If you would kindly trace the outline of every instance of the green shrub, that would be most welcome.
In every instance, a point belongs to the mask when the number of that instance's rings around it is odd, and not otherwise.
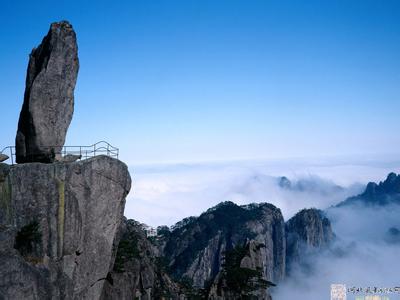
[[[40,246],[42,235],[40,231],[40,226],[37,221],[33,221],[27,225],[23,226],[17,234],[15,239],[14,248],[18,250],[22,256],[32,256],[32,254],[37,254],[38,250]]]
[[[276,285],[262,278],[264,277],[261,269],[255,269],[244,268],[240,266],[242,259],[245,257],[249,250],[247,246],[238,245],[232,249],[225,252],[225,261],[222,267],[222,281],[227,285],[223,287],[226,291],[232,293],[239,299],[253,299],[254,297],[251,293],[262,289],[266,289],[271,286]]]
[[[138,248],[138,240],[136,236],[130,236],[122,239],[121,240],[118,246],[118,248],[114,265],[114,271],[119,272],[125,272],[124,265],[127,261],[132,261],[133,259],[140,258],[140,252]]]

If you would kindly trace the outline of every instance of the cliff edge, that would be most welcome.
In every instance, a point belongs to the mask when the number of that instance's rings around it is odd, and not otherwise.
[[[107,275],[114,258],[113,243],[122,219],[126,196],[130,189],[131,181],[127,166],[120,161],[106,156],[100,156],[79,162],[50,164],[34,163],[11,166],[0,164],[0,260],[2,267],[0,271],[0,298],[5,299],[99,299]]]

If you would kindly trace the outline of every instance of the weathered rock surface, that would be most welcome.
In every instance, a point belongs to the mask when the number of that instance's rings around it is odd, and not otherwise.
[[[35,162],[43,162],[48,163],[54,161],[55,154],[59,153],[65,142],[66,134],[73,115],[74,105],[74,92],[79,66],[77,51],[76,35],[71,25],[65,21],[51,24],[49,32],[40,45],[31,51],[27,73],[24,100],[19,120],[16,141],[16,163]]]
[[[217,275],[208,293],[208,299],[220,300],[229,299],[249,299],[270,300],[272,299],[269,293],[268,288],[275,285],[273,283],[265,280],[262,273],[264,261],[263,254],[261,249],[265,248],[265,245],[254,240],[250,240],[245,243],[244,247],[238,247],[233,251],[237,251],[232,256],[232,249],[231,254],[225,255],[225,260],[223,268]],[[235,275],[239,273],[247,275],[247,280],[236,280]],[[228,259],[232,260],[229,262],[225,261]],[[245,286],[239,286],[240,283]]]
[[[10,166],[0,163],[0,266],[0,299],[99,299],[110,267],[113,263],[113,243],[122,219],[126,196],[129,191],[131,182],[126,165],[118,160],[104,156],[100,156],[79,162],[46,164],[36,163]]]
[[[103,290],[102,299],[107,300],[122,300],[139,299],[146,300],[167,298],[165,299],[182,299],[184,298],[181,292],[181,288],[174,282],[169,277],[163,269],[160,259],[157,255],[154,245],[148,240],[144,231],[140,224],[133,220],[124,220],[120,232],[120,238],[115,262],[108,276]]]
[[[163,254],[168,261],[169,267],[174,278],[179,279],[185,278],[193,282],[193,286],[199,288],[205,287],[207,283],[212,282],[221,270],[224,254],[227,250],[251,240],[266,246],[259,249],[259,257],[263,275],[265,279],[274,282],[278,282],[284,278],[285,272],[285,253],[286,249],[285,232],[285,227],[282,215],[279,209],[270,204],[256,204],[245,206],[239,206],[231,202],[224,202],[202,214],[197,218],[190,218],[178,224],[170,234],[163,250]]]
[[[323,212],[317,209],[303,209],[286,222],[286,251],[287,271],[290,272],[290,269],[294,263],[301,263],[305,262],[305,256],[316,251],[327,248],[334,238],[334,236],[329,219],[325,216]]]

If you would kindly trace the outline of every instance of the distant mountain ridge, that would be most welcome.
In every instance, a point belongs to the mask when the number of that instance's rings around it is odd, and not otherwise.
[[[372,206],[376,205],[381,206],[391,204],[400,204],[400,174],[398,175],[392,172],[388,174],[387,178],[383,181],[379,182],[378,184],[374,182],[369,182],[366,187],[363,193],[356,196],[351,197],[340,203],[335,206],[340,207],[351,205],[364,204],[362,205]]]
[[[283,176],[278,178],[278,184],[280,188],[287,190],[298,192],[309,192],[316,193],[324,195],[344,191],[344,188],[338,185],[333,182],[326,180],[324,180],[318,177],[304,178],[299,179],[294,181],[289,179],[285,176]]]
[[[135,233],[142,248],[137,254],[141,256],[130,261],[122,260],[124,270],[115,270],[111,273],[115,287],[107,283],[109,299],[117,299],[123,294],[127,294],[133,291],[144,299],[148,300],[158,294],[174,299],[211,299],[215,300],[238,299],[250,299],[271,300],[270,287],[280,283],[298,269],[310,270],[312,257],[324,251],[329,251],[336,236],[325,211],[314,208],[302,209],[285,222],[280,209],[270,203],[254,203],[246,205],[238,205],[229,201],[214,206],[197,217],[188,217],[170,227],[160,226],[157,231],[157,236],[147,240],[144,233],[136,234],[140,230],[132,226],[127,228],[130,233]],[[334,207],[339,207],[357,203],[371,205],[385,205],[391,203],[400,203],[400,175],[391,172],[385,180],[379,183],[369,183],[362,194],[348,198]],[[322,187],[310,179],[291,181],[285,177],[277,178],[280,188],[290,191],[299,192],[330,193],[344,188],[322,180]],[[392,245],[400,242],[400,230],[396,227],[388,229],[385,240]],[[128,226],[135,221],[127,221]]]
[[[287,276],[287,263],[294,264],[301,263],[307,254],[317,252],[329,246],[334,237],[330,222],[324,215],[322,211],[315,209],[303,209],[291,219],[285,223],[280,209],[269,203],[254,203],[247,205],[240,205],[227,201],[209,209],[198,217],[190,217],[179,222],[169,230],[165,226],[159,239],[159,251],[166,261],[168,272],[175,280],[184,280],[190,283],[194,288],[206,291],[211,299],[230,299],[232,290],[226,288],[230,284],[222,279],[229,278],[224,267],[227,253],[238,251],[243,254],[238,266],[254,270],[242,272],[256,272],[261,280],[278,284]],[[258,299],[271,299],[269,294],[264,288],[251,293]]]

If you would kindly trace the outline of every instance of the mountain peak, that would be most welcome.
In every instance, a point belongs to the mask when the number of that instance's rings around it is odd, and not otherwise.
[[[400,176],[393,172],[390,172],[384,181],[379,182],[379,184],[373,182],[369,182],[366,187],[363,193],[353,197],[351,197],[342,202],[337,205],[338,207],[346,205],[357,204],[355,203],[370,205],[386,205],[390,203],[400,203]]]
[[[281,177],[280,177],[279,181],[279,185],[281,188],[290,189],[292,184],[290,180],[287,177],[283,176]]]

